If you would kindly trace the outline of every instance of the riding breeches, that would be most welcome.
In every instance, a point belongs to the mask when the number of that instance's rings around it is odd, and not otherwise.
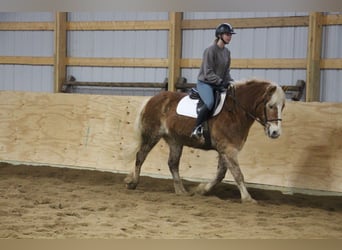
[[[199,94],[201,98],[205,104],[207,106],[208,110],[212,110],[212,109],[214,105],[214,91],[212,87],[210,85],[198,80],[197,83],[197,89]]]

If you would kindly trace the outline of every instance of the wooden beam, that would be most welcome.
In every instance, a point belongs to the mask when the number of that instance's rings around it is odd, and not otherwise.
[[[0,31],[53,31],[54,29],[54,23],[52,22],[0,22]]]
[[[74,87],[99,87],[120,88],[153,88],[162,89],[166,90],[167,84],[168,83],[161,83],[153,82],[155,83],[147,82],[88,82],[72,81],[68,81],[63,84],[62,92],[68,93],[72,93]]]
[[[311,12],[309,18],[308,39],[307,62],[306,70],[307,74],[306,81],[307,86],[306,93],[306,101],[310,102],[313,101],[320,101],[320,65],[321,61],[322,41],[322,18],[323,14],[318,12]]]
[[[231,68],[244,69],[305,69],[306,67],[306,60],[304,59],[251,59],[245,58],[247,59],[233,59],[232,61]],[[199,68],[201,63],[201,59],[182,59],[181,62],[181,67],[184,68]]]
[[[259,28],[280,27],[307,26],[310,19],[306,16],[300,16],[296,17],[277,17],[255,18],[240,18],[218,19],[210,19],[188,20],[182,20],[182,29],[212,29],[216,27],[219,23],[223,23],[228,22],[235,28]]]
[[[180,64],[181,57],[182,35],[181,25],[182,17],[182,13],[180,12],[170,12],[169,15],[170,22],[169,35],[168,62],[169,62],[168,67],[168,90],[171,91],[175,91],[175,87],[181,73]]]
[[[236,59],[232,60],[232,68],[247,69],[305,69],[305,59]]]
[[[85,31],[102,30],[165,30],[169,29],[169,21],[165,20],[167,21],[108,21],[86,22],[67,22],[67,30]]]
[[[54,76],[54,88],[55,92],[61,92],[62,87],[63,83],[66,79],[66,66],[67,44],[66,24],[67,20],[67,13],[65,12],[57,12],[56,14],[55,27],[55,53]]]
[[[321,59],[320,64],[320,68],[323,69],[342,69],[342,59],[336,58],[329,58],[324,59]]]
[[[156,58],[96,58],[92,57],[90,58],[82,57],[78,58],[74,57],[67,57],[66,60],[66,65],[71,66],[83,66],[116,67],[146,67],[167,68],[168,66],[168,59]]]
[[[52,57],[41,57],[23,56],[0,56],[0,64],[5,64],[24,65],[54,65],[54,58]]]
[[[342,25],[342,15],[336,14],[332,14],[328,15],[324,15],[322,18],[322,24],[325,25]]]

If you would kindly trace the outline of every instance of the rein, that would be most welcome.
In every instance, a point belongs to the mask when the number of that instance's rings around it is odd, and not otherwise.
[[[280,118],[275,119],[271,119],[269,120],[267,116],[266,105],[265,101],[264,104],[264,109],[265,121],[262,121],[261,119],[254,115],[250,112],[239,102],[235,96],[235,86],[230,89],[233,90],[229,92],[229,97],[231,97],[236,104],[250,117],[254,120],[256,121],[264,127],[268,126],[268,122],[281,121],[283,120]],[[256,105],[255,110],[257,110],[258,106],[264,101],[261,101]]]

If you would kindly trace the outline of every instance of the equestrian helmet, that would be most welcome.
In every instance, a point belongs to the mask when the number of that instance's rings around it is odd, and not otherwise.
[[[225,33],[233,34],[237,34],[234,31],[233,27],[228,23],[223,23],[219,25],[218,25],[215,31],[215,35],[218,39],[219,35],[221,35]]]

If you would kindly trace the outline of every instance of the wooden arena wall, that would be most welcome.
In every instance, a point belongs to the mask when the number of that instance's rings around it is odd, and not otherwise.
[[[57,93],[53,94],[26,92],[10,92],[2,91],[0,95],[0,161],[18,164],[37,165],[35,164],[126,173],[130,171],[133,166],[133,161],[129,162],[128,154],[134,140],[134,123],[136,115],[146,97],[109,96],[69,94]],[[278,140],[267,139],[260,124],[255,123],[252,128],[246,144],[240,155],[239,161],[247,182],[289,188],[342,192],[342,103],[316,103],[288,102],[284,111],[283,134]],[[217,156],[215,152],[207,152],[185,148],[182,159],[180,171],[183,178],[195,180],[210,179],[214,176],[217,164]],[[167,165],[167,154],[168,150],[164,142],[160,142],[148,157],[142,171],[143,175],[171,178]],[[231,174],[227,173],[226,180],[231,181]]]

